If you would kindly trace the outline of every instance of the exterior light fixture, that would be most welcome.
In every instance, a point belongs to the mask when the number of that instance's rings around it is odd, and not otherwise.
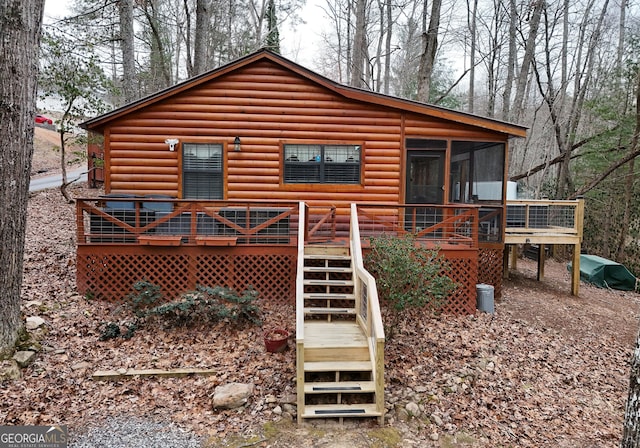
[[[234,140],[234,151],[238,152],[241,150],[240,145],[241,144],[240,137],[238,136],[236,136]]]

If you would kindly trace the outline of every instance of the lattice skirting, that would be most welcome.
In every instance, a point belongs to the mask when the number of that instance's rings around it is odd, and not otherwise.
[[[196,285],[215,286],[226,286],[241,292],[251,286],[260,292],[260,297],[272,304],[295,304],[295,250],[287,248],[264,248],[264,253],[251,253],[242,248],[206,248],[186,247],[178,249],[174,248],[162,248],[110,246],[79,246],[77,256],[77,284],[80,294],[90,294],[97,298],[116,300],[126,297],[131,291],[132,285],[141,279],[161,286],[166,297],[174,298],[187,291],[194,289]]]
[[[463,315],[474,314],[476,311],[476,287],[478,276],[478,253],[473,251],[449,251],[443,250],[442,252],[446,259],[450,267],[448,274],[458,286],[448,299],[443,312],[456,315]]]
[[[503,255],[504,249],[500,248],[479,248],[479,255],[478,283],[482,283],[492,285],[494,286],[494,295],[497,299],[501,297],[501,293],[503,270]]]

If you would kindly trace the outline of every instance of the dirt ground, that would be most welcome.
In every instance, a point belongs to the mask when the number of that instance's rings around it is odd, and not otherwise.
[[[35,316],[45,319],[45,325],[32,333],[38,353],[34,363],[22,370],[22,380],[5,381],[0,389],[0,423],[9,425],[68,424],[72,438],[110,417],[136,416],[159,422],[171,422],[202,437],[207,447],[566,447],[617,447],[620,441],[629,376],[629,361],[638,328],[640,294],[601,289],[581,283],[579,297],[570,296],[570,278],[565,262],[547,260],[544,280],[536,281],[536,263],[522,258],[506,282],[494,315],[482,313],[472,316],[439,316],[411,313],[385,348],[385,400],[387,412],[383,428],[369,420],[343,423],[319,421],[300,428],[281,411],[295,401],[295,349],[275,354],[265,351],[260,326],[231,327],[227,324],[168,327],[161,324],[141,326],[132,339],[99,340],[103,323],[123,319],[119,305],[78,295],[75,285],[75,206],[66,204],[56,189],[33,194],[30,199],[23,288],[23,311],[25,318]],[[214,369],[219,373],[209,377],[161,378],[137,378],[115,381],[95,381],[90,378],[94,370],[167,368],[189,367]],[[234,410],[212,409],[213,388],[231,382],[253,382],[254,394],[245,407]],[[263,302],[265,327],[276,325],[295,331],[293,306],[275,309]],[[70,189],[75,196],[94,196],[100,192],[76,185]]]

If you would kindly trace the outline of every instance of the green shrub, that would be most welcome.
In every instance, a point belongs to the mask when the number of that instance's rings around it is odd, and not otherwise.
[[[197,286],[197,290],[185,293],[177,300],[169,302],[147,310],[143,313],[145,317],[158,316],[171,323],[178,324],[188,323],[196,321],[224,321],[232,323],[247,321],[257,325],[261,325],[261,311],[255,303],[258,297],[258,292],[252,288],[245,290],[243,294],[239,295],[232,289],[221,287],[213,287]]]
[[[391,321],[387,326],[388,337],[391,338],[396,330],[405,310],[409,308],[427,307],[433,310],[437,310],[446,304],[447,297],[455,290],[456,285],[451,278],[446,275],[450,268],[438,249],[428,249],[420,245],[414,235],[409,234],[402,237],[384,235],[370,238],[370,251],[365,260],[366,267],[376,279],[379,296],[388,303],[392,316]]]
[[[153,321],[162,321],[169,325],[187,325],[222,321],[232,324],[238,324],[248,322],[257,325],[261,325],[261,311],[256,302],[259,294],[256,290],[250,287],[240,295],[230,288],[197,286],[196,290],[184,293],[177,300],[165,302],[160,287],[143,279],[132,286],[133,291],[128,295],[125,303],[118,312],[130,312],[133,316],[133,321],[117,322],[108,322],[101,324],[100,341],[121,337],[125,339],[130,339],[141,325],[149,324]]]
[[[126,306],[131,308],[136,315],[141,316],[144,314],[144,310],[157,305],[163,301],[163,295],[161,291],[161,287],[146,280],[142,280],[134,283],[132,286],[133,291],[127,296]]]

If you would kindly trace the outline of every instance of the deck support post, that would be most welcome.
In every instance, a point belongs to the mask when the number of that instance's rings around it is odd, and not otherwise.
[[[503,278],[508,280],[509,276],[509,257],[511,246],[512,245],[505,245],[503,252]]]
[[[539,244],[538,250],[537,269],[537,280],[539,281],[543,280],[544,276],[544,269],[546,254],[546,248],[545,244]]]
[[[579,295],[580,273],[580,261],[581,243],[576,243],[573,248],[572,271],[571,293],[574,297]]]
[[[511,269],[516,270],[517,270],[517,260],[518,256],[517,251],[517,244],[516,246],[515,244],[510,246],[511,250],[510,259],[511,257]]]

